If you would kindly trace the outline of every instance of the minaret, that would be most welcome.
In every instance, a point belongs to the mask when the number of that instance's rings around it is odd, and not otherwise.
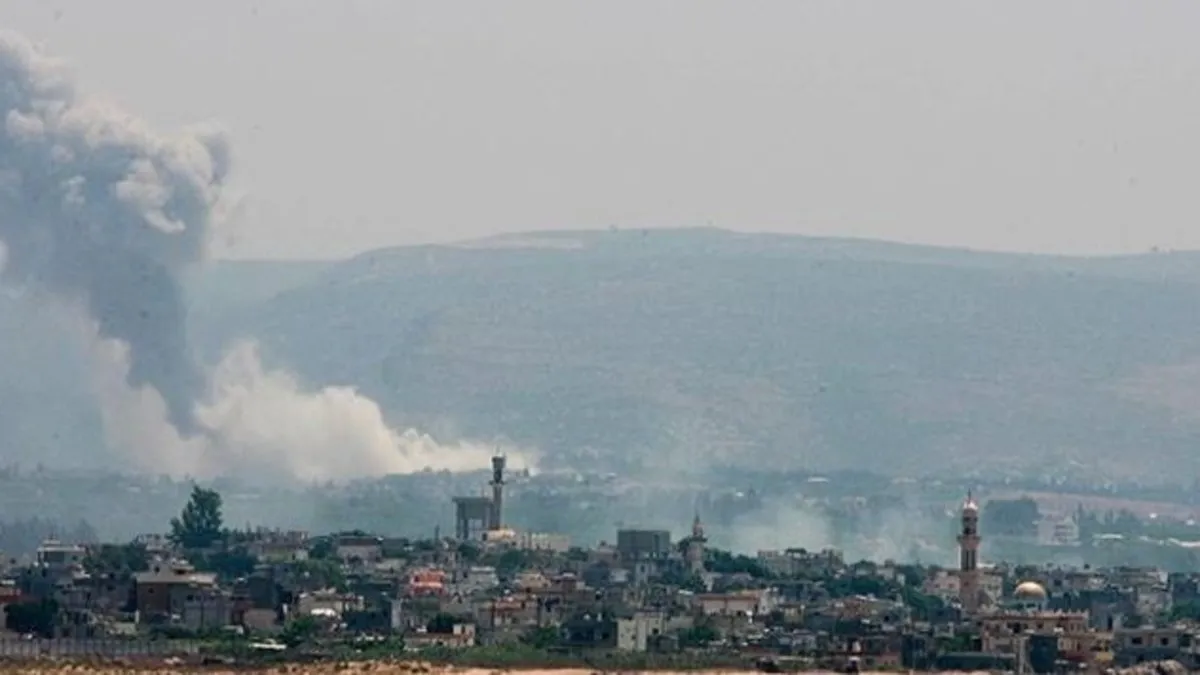
[[[704,573],[704,558],[706,539],[698,511],[694,518],[691,536],[688,541],[685,554],[687,564],[690,572],[698,575]]]
[[[506,460],[503,455],[492,456],[492,479],[490,483],[492,490],[492,502],[489,514],[488,530],[493,531],[501,529],[502,523],[504,473]]]
[[[980,572],[978,568],[978,554],[980,543],[980,537],[978,528],[979,508],[969,491],[962,507],[961,516],[961,532],[958,538],[960,549],[960,603],[965,613],[974,614],[979,610],[981,593]]]

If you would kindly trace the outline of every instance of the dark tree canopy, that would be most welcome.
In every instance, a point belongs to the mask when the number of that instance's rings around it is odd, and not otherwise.
[[[455,625],[462,622],[462,619],[452,614],[446,613],[439,613],[431,618],[426,627],[427,632],[437,634],[448,634],[452,633]]]
[[[5,628],[12,632],[33,634],[45,638],[53,637],[59,608],[57,602],[52,599],[17,603],[7,606],[5,614]]]
[[[186,549],[207,549],[223,539],[222,499],[217,491],[194,486],[190,498],[183,510],[180,517],[172,519],[170,537],[173,543]]]
[[[1040,513],[1037,503],[1031,497],[1009,500],[991,500],[986,503],[981,514],[981,525],[985,535],[1028,537],[1036,536]]]
[[[123,578],[127,578],[133,574],[148,569],[149,555],[145,546],[137,543],[119,544],[111,544],[107,543],[90,547],[87,555],[83,562],[85,569],[91,574],[111,574]]]

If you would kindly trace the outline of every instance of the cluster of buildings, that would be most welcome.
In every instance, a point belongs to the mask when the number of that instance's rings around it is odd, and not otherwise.
[[[1143,568],[1081,569],[987,565],[980,561],[979,507],[970,496],[962,506],[957,569],[874,562],[847,563],[837,551],[793,549],[738,556],[710,549],[699,514],[682,540],[663,530],[619,529],[613,542],[588,548],[572,547],[561,537],[516,532],[503,526],[503,460],[495,464],[491,497],[457,501],[460,526],[455,536],[416,542],[357,533],[312,539],[302,532],[259,531],[239,533],[234,556],[229,543],[203,557],[209,561],[239,556],[250,563],[232,571],[191,565],[166,540],[150,537],[138,542],[147,555],[145,568],[128,574],[87,564],[94,551],[82,546],[48,541],[29,564],[9,566],[0,585],[0,613],[7,617],[16,606],[53,599],[57,608],[53,635],[65,637],[140,635],[166,630],[200,635],[222,630],[262,635],[282,634],[302,618],[321,635],[399,635],[408,649],[528,643],[534,634],[547,649],[646,652],[719,651],[757,660],[795,660],[826,667],[998,669],[1053,672],[1067,668],[1097,669],[1169,659],[1200,667],[1200,631],[1181,608],[1200,607],[1200,575],[1167,574]]]
[[[1081,668],[1098,669],[1172,659],[1193,668],[1200,664],[1200,633],[1188,612],[1176,613],[1174,609],[1191,607],[1197,600],[1197,578],[1191,575],[1167,574],[1156,569],[1123,567],[1113,569],[985,566],[980,563],[979,505],[969,494],[961,509],[958,570],[932,569],[923,577],[922,591],[958,613],[949,625],[932,622],[922,630],[909,630],[904,640],[907,665],[964,668],[1000,668],[1046,672]],[[963,640],[951,640],[955,650],[936,652],[937,637],[949,632],[963,635]]]

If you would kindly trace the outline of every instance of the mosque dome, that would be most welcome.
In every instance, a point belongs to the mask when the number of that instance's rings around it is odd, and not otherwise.
[[[1031,602],[1044,602],[1047,598],[1047,593],[1043,586],[1033,581],[1026,581],[1017,585],[1014,592],[1014,598],[1022,601]]]

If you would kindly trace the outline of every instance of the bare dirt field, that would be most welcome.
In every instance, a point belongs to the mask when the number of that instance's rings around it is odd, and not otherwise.
[[[156,664],[146,663],[138,665],[58,664],[0,663],[0,672],[34,675],[122,675],[138,673],[157,673],[165,675],[190,675],[202,673],[209,675],[243,675],[254,673],[265,675],[502,675],[509,672],[524,675],[598,675],[597,671],[582,669],[530,669],[510,670],[471,668],[432,667],[424,664],[404,663],[371,662],[280,665],[260,668],[244,667],[239,668],[172,665],[161,663]],[[669,671],[648,671],[661,675],[757,675],[752,671],[714,670],[681,672]],[[808,671],[816,675],[834,675],[827,671]],[[639,671],[621,671],[623,675]],[[865,671],[862,675],[876,675]]]

